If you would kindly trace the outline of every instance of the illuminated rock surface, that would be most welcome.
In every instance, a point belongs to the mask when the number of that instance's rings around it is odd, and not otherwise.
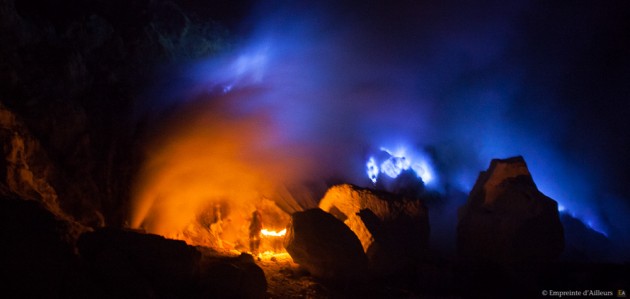
[[[56,192],[48,183],[47,175],[50,171],[50,162],[36,139],[32,137],[25,125],[19,120],[15,114],[0,103],[0,138],[4,141],[2,163],[6,171],[3,177],[3,182],[10,191],[24,198],[39,201],[50,207],[50,209],[58,209]]]
[[[25,199],[39,202],[57,217],[63,219],[72,226],[75,238],[87,228],[73,220],[62,208],[55,190],[51,185],[51,173],[54,173],[54,168],[49,158],[37,139],[33,136],[19,117],[0,102],[0,138],[3,142],[2,153],[0,160],[0,195],[16,196]],[[101,214],[96,212],[92,215],[97,217]]]
[[[408,198],[398,195],[344,184],[330,188],[320,203],[320,208],[332,214],[347,225],[358,237],[374,271],[381,274],[386,274],[403,269],[410,266],[419,260],[428,246],[429,228],[427,209],[421,200],[414,198]]]
[[[556,258],[562,253],[564,246],[563,228],[559,218],[557,203],[540,192],[537,188],[522,157],[515,157],[503,160],[493,159],[487,171],[481,172],[468,198],[466,205],[461,208],[457,232],[457,247],[459,256],[466,260],[474,260],[494,262],[501,264],[506,264],[547,261]]]
[[[314,276],[322,279],[336,281],[346,281],[359,280],[366,278],[368,262],[360,243],[356,236],[347,226],[330,214],[318,209],[311,209],[301,212],[297,212],[292,215],[292,219],[287,231],[285,242],[285,248],[295,262],[301,265]]]

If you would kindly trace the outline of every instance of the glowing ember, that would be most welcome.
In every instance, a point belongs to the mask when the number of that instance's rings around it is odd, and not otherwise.
[[[265,229],[262,229],[261,231],[262,235],[267,236],[277,237],[284,236],[286,233],[286,228],[282,230],[278,232],[279,231],[273,231]]]

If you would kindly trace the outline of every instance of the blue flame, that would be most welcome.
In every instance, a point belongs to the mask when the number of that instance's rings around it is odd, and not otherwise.
[[[399,147],[394,152],[384,147],[380,147],[380,151],[387,154],[385,159],[380,162],[380,168],[374,156],[369,158],[366,164],[367,172],[368,176],[373,183],[376,183],[378,178],[379,172],[391,178],[397,178],[403,171],[411,169],[424,183],[426,185],[433,183],[435,178],[434,171],[427,156],[419,152],[408,151],[406,147]]]
[[[428,164],[426,160],[422,160],[417,163],[414,163],[411,167],[414,171],[422,180],[425,184],[429,184],[433,182],[434,178],[434,177],[431,166]]]
[[[378,175],[380,171],[379,172],[379,168],[374,158],[375,157],[370,157],[366,165],[367,167],[367,172],[368,176],[373,183],[376,183],[377,181]]]
[[[608,234],[603,230],[594,225],[593,221],[589,220],[587,221],[586,222],[587,226],[591,229],[607,237],[608,237]]]

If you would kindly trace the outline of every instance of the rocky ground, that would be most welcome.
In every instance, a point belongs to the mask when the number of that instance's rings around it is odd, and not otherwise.
[[[329,298],[327,288],[322,284],[318,282],[303,269],[298,266],[290,257],[287,252],[281,253],[268,253],[261,254],[256,260],[256,264],[264,271],[267,282],[267,292],[268,298]]]
[[[630,279],[630,265],[557,261],[539,265],[530,264],[511,268],[490,262],[476,262],[446,259],[434,254],[411,269],[390,276],[374,275],[363,281],[332,281],[314,277],[293,261],[287,253],[251,255],[234,252],[220,253],[209,248],[191,246],[179,241],[140,232],[110,228],[88,229],[78,233],[64,219],[60,219],[38,202],[3,196],[0,200],[0,243],[1,287],[22,297],[66,298],[70,297],[111,298],[204,298],[209,296],[215,298],[475,298],[537,298],[543,290],[560,290],[583,289],[608,291],[627,290]]]

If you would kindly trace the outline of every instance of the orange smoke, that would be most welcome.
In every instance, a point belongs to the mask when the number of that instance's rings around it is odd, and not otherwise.
[[[222,219],[222,237],[228,244],[243,243],[242,238],[246,239],[252,211],[259,207],[262,199],[266,198],[281,202],[284,209],[299,209],[298,205],[286,195],[284,187],[298,182],[304,178],[304,170],[309,168],[309,164],[298,146],[287,145],[283,140],[283,130],[261,111],[242,113],[234,109],[234,101],[246,101],[245,95],[232,96],[198,102],[175,113],[173,117],[164,123],[164,129],[147,145],[145,161],[134,186],[130,222],[132,228],[142,227],[148,232],[185,240],[190,239],[191,227],[198,229],[204,225],[200,215],[209,211],[209,207],[220,207],[206,227],[218,219]]]

